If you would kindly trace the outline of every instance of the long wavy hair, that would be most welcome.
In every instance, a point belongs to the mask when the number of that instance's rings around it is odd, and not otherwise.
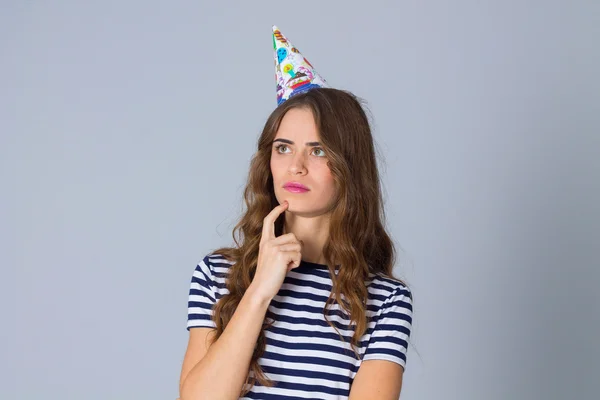
[[[354,325],[351,345],[358,360],[357,347],[367,328],[366,306],[368,294],[366,283],[369,273],[379,273],[409,285],[392,275],[395,261],[395,247],[384,226],[385,217],[380,180],[371,128],[360,99],[348,91],[331,88],[315,88],[286,100],[274,110],[267,120],[258,141],[257,150],[251,161],[247,184],[244,190],[244,198],[247,210],[235,227],[232,234],[236,246],[219,248],[212,253],[218,254],[233,262],[226,283],[229,293],[221,298],[213,308],[213,319],[216,324],[216,331],[212,339],[213,343],[220,337],[253,279],[256,270],[264,216],[279,204],[275,196],[270,164],[272,144],[284,115],[292,108],[302,107],[312,112],[337,190],[335,205],[331,212],[329,237],[322,251],[332,279],[332,290],[323,311],[327,322],[343,337],[337,328],[327,318],[329,305],[334,301],[349,315],[350,325]],[[258,359],[264,354],[266,345],[265,329],[272,324],[267,313],[250,362],[249,372],[253,371],[254,376],[247,375],[240,397],[244,396],[258,380],[264,386],[273,387],[275,382],[269,380],[258,363]],[[278,237],[283,231],[285,212],[275,221],[275,233]],[[336,265],[340,265],[339,272],[335,273]]]

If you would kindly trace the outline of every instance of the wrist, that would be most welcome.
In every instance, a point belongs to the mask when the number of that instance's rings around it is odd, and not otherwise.
[[[257,287],[253,284],[251,284],[246,291],[244,297],[248,297],[250,302],[255,305],[263,308],[266,310],[271,302],[272,298],[271,296],[267,296],[260,292]]]

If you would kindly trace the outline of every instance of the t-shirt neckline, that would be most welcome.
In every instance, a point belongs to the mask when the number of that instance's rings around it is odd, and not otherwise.
[[[322,264],[301,260],[300,267],[304,266],[310,268],[325,270],[328,270],[329,268],[326,264]],[[339,269],[339,266],[336,266],[336,269]]]

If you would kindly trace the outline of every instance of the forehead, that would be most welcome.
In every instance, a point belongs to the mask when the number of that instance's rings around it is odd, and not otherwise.
[[[303,108],[293,108],[286,112],[281,121],[279,128],[276,133],[275,138],[287,138],[293,140],[296,138],[300,138],[307,141],[314,139],[316,141],[319,137],[318,130],[313,116],[310,110]]]

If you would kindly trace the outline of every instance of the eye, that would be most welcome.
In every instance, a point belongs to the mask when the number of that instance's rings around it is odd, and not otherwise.
[[[313,150],[318,151],[319,151],[323,154],[319,156],[317,157],[324,157],[325,155],[325,151],[321,148],[316,148]]]
[[[283,148],[287,148],[287,145],[283,144],[282,144],[275,146],[276,153],[277,152],[281,154],[280,149]]]

